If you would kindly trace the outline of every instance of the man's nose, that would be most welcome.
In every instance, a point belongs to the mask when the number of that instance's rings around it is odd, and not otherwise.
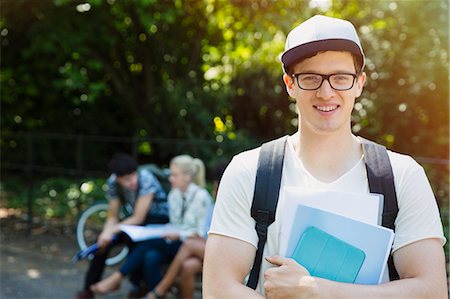
[[[335,91],[334,90],[331,86],[328,80],[329,79],[327,79],[323,81],[322,84],[317,91],[317,97],[319,97],[326,100],[331,98],[334,94]]]

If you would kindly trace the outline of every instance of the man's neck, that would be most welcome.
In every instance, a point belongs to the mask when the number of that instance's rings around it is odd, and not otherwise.
[[[296,151],[297,155],[301,160],[305,168],[317,179],[324,182],[332,182],[344,174],[349,170],[360,160],[362,153],[362,149],[359,140],[352,134],[350,130],[323,134],[319,134],[315,132],[304,130],[298,134],[298,140],[296,143]]]

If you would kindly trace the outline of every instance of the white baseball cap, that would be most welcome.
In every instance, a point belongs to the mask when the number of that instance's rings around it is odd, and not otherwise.
[[[361,66],[361,70],[364,68],[365,60],[364,54],[355,27],[349,21],[320,15],[316,15],[297,26],[288,34],[285,46],[285,50],[282,55],[281,59],[285,73],[288,67],[305,59],[313,56],[317,53],[323,51],[347,51],[353,54],[360,60]]]

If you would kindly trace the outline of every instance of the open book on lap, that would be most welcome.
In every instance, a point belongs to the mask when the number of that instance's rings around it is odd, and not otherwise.
[[[122,224],[118,227],[125,233],[135,242],[144,241],[149,239],[160,238],[164,237],[165,234],[169,232],[180,232],[180,227],[172,224],[151,224],[144,226],[132,225],[128,225]]]

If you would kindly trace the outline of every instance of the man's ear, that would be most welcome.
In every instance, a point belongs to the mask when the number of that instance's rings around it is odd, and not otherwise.
[[[357,84],[357,91],[356,98],[358,98],[362,93],[364,86],[364,85],[366,81],[366,73],[364,72],[362,72],[360,76],[358,76],[356,84]]]
[[[294,79],[290,76],[285,73],[283,76],[283,80],[286,87],[286,91],[288,92],[289,96],[294,97],[293,94],[294,84]]]

